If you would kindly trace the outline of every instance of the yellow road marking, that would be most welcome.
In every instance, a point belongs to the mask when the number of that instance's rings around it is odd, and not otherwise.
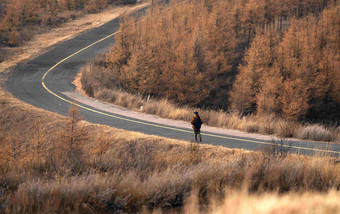
[[[110,114],[87,107],[66,99],[60,96],[53,92],[45,85],[44,81],[48,73],[58,66],[59,65],[72,57],[89,48],[96,44],[101,42],[113,36],[119,32],[119,31],[116,32],[111,34],[89,45],[74,53],[63,59],[50,68],[43,76],[42,79],[42,85],[48,92],[61,100],[79,107],[86,110],[103,115],[109,117],[127,121],[139,124],[145,125],[172,130],[181,132],[192,133],[192,131],[160,125],[154,124],[126,118],[121,117]],[[241,141],[259,144],[266,145],[271,145],[271,143],[245,139],[240,138],[223,136],[212,134],[207,133],[203,135],[205,136],[209,136],[224,139],[236,140]],[[340,152],[329,150],[325,150],[313,148],[301,147],[295,146],[283,145],[284,147],[288,147],[296,149],[308,150],[313,151],[340,154]]]

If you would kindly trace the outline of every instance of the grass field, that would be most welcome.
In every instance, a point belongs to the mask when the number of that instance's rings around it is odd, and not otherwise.
[[[40,212],[60,212],[64,213],[75,212],[111,212],[115,211],[132,212],[142,211],[149,212],[179,210],[190,213],[193,208],[205,212],[227,213],[226,211],[242,213],[254,207],[260,211],[269,197],[271,203],[267,210],[274,210],[281,206],[282,201],[293,200],[301,195],[301,203],[311,196],[315,201],[315,206],[322,210],[330,210],[330,213],[337,213],[337,208],[334,199],[339,194],[335,190],[340,188],[340,169],[339,160],[322,155],[313,157],[293,155],[287,154],[283,151],[265,148],[259,152],[251,152],[197,144],[142,134],[83,122],[76,108],[72,108],[68,118],[32,107],[19,101],[2,91],[0,95],[0,150],[1,156],[0,175],[0,193],[1,211],[7,213]],[[284,213],[290,213],[297,209],[304,210],[303,206],[296,208],[297,204],[291,204]],[[327,197],[326,201],[318,202],[317,197]],[[229,195],[231,189],[234,193]]]

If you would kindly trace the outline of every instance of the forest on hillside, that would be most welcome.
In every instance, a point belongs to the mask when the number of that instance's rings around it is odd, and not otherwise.
[[[339,31],[340,21],[338,1],[332,0],[259,0],[210,0],[198,1],[171,1],[170,5],[157,6],[150,8],[142,21],[136,20],[132,17],[127,17],[121,22],[120,32],[116,37],[116,42],[104,56],[100,64],[101,69],[83,74],[83,78],[88,80],[85,88],[90,95],[103,88],[109,89],[120,88],[135,93],[170,99],[180,104],[198,107],[205,107],[236,111],[242,114],[274,114],[290,120],[340,119],[340,39]]]
[[[136,3],[136,0],[0,0],[0,47],[13,46],[17,46],[30,39],[37,33],[44,31],[52,27],[55,27],[84,13],[94,13],[98,12],[111,4],[127,4]]]

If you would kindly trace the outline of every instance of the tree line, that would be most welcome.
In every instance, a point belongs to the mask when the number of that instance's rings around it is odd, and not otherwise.
[[[0,47],[7,46],[18,46],[24,41],[31,39],[34,34],[43,30],[42,28],[46,28],[56,26],[68,20],[73,19],[80,13],[93,13],[98,12],[110,4],[127,3],[136,3],[136,0],[133,1],[129,0],[0,0]]]
[[[339,48],[339,20],[337,12],[339,8],[338,3],[332,0],[295,1],[287,0],[280,1],[274,0],[216,1],[171,2],[169,6],[156,6],[148,10],[144,19],[140,21],[127,17],[121,23],[120,32],[116,37],[116,42],[105,55],[102,72],[95,76],[102,78],[101,87],[108,88],[120,87],[134,93],[147,94],[170,99],[182,104],[187,104],[200,107],[205,106],[236,110],[244,114],[254,113],[261,114],[277,114],[289,119],[312,118],[322,114],[339,117]]]
[[[231,102],[233,108],[243,112],[271,113],[280,114],[289,119],[298,119],[302,117],[314,118],[318,115],[322,117],[327,117],[327,115],[339,118],[340,104],[340,56],[339,52],[340,44],[339,26],[340,20],[338,12],[340,7],[338,6],[330,9],[324,10],[320,18],[309,16],[301,20],[293,19],[288,30],[281,37],[275,32],[267,31],[257,35],[245,55],[243,64],[239,66],[239,72],[236,77],[231,93]]]

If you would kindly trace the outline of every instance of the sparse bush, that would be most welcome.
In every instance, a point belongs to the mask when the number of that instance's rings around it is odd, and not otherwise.
[[[20,33],[16,30],[14,30],[10,32],[9,37],[8,44],[11,46],[17,46],[21,44],[22,42],[21,38],[20,37]]]
[[[323,141],[328,142],[333,140],[333,136],[330,130],[329,130],[323,126],[316,124],[314,125],[309,125],[303,128],[301,132],[300,133],[300,137],[301,139],[319,141]]]
[[[247,122],[245,126],[245,131],[251,133],[258,133],[260,129],[259,126],[259,124],[255,122]]]
[[[278,133],[278,136],[284,138],[296,137],[300,131],[301,129],[301,125],[298,123],[294,121],[287,121],[281,120],[277,125],[276,129],[277,129],[276,133]]]
[[[84,154],[83,148],[85,143],[88,139],[88,132],[84,126],[80,126],[79,123],[82,118],[80,115],[79,108],[71,104],[69,111],[69,118],[65,125],[64,129],[60,132],[58,141],[59,141],[58,149],[60,150],[61,157],[67,166],[68,165],[72,173],[78,172],[84,170],[82,169],[84,158]]]
[[[292,143],[287,143],[282,139],[281,139],[278,141],[272,140],[271,145],[267,145],[262,148],[262,152],[263,151],[265,155],[267,155],[279,158],[286,158],[288,154],[290,151]]]

